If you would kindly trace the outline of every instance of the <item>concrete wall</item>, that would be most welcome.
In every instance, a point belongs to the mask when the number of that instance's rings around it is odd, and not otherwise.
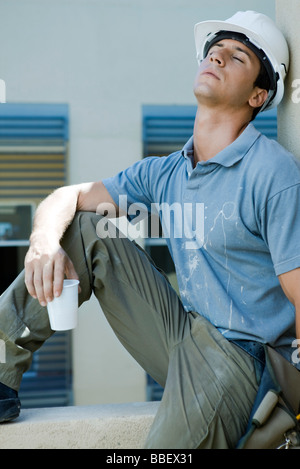
[[[276,22],[283,32],[289,44],[291,62],[290,69],[286,82],[286,90],[284,99],[278,110],[278,120],[279,140],[284,146],[300,158],[300,68],[300,58],[299,54],[300,34],[299,22],[300,16],[300,4],[299,0],[276,0]]]
[[[59,102],[68,103],[70,108],[70,155],[68,171],[69,184],[98,179],[114,174],[142,157],[141,125],[141,104],[195,104],[192,89],[196,68],[193,28],[196,22],[212,18],[225,19],[239,10],[255,9],[275,18],[275,0],[229,0],[225,2],[214,0],[207,2],[203,0],[0,0],[0,78],[5,79],[7,90],[7,102]],[[75,404],[81,405],[114,402],[140,401],[145,399],[145,374],[121,347],[99,312],[97,303],[93,300],[81,308],[79,325],[74,334],[74,388]]]

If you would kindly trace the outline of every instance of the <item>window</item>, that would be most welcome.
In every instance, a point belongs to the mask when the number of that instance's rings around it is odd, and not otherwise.
[[[0,104],[0,248],[1,264],[6,265],[8,269],[2,269],[0,276],[0,294],[7,288],[23,268],[25,254],[28,248],[28,241],[32,226],[33,213],[38,203],[56,188],[66,183],[66,169],[68,142],[68,106],[64,104]],[[70,336],[68,332],[55,333],[34,356],[31,368],[24,375],[20,391],[20,396],[23,407],[30,407],[67,405],[71,403],[71,389]]]

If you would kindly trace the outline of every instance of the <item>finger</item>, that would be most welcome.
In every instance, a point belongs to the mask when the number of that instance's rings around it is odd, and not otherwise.
[[[34,298],[36,299],[37,297],[34,285],[33,276],[33,272],[31,268],[27,267],[26,269],[25,267],[25,284],[29,294]]]
[[[43,287],[44,297],[47,303],[52,301],[53,299],[53,263],[50,261],[44,265],[43,270]]]
[[[36,296],[41,306],[46,306],[47,302],[44,294],[43,283],[43,271],[40,269],[36,268],[33,275],[34,289],[35,287]]]
[[[65,270],[64,263],[60,262],[55,262],[54,272],[53,287],[53,291],[54,297],[58,297],[61,295],[63,287],[64,276]]]

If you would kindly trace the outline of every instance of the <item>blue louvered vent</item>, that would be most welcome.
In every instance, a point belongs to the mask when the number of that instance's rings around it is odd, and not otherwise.
[[[27,249],[29,233],[31,229],[31,208],[56,188],[66,183],[66,161],[68,141],[68,106],[63,104],[9,104],[0,104],[0,229],[0,261],[10,267],[0,274],[1,293],[18,274],[23,267],[25,254]],[[72,404],[70,332],[60,332],[53,335],[34,355],[32,365],[29,371],[24,374],[20,390],[20,396],[23,408],[34,407],[40,407],[63,406]]]
[[[278,135],[277,130],[277,109],[271,109],[273,110],[263,112],[257,115],[256,119],[252,122],[257,129],[259,131],[270,139],[277,140]]]
[[[195,106],[143,106],[143,150],[144,157],[149,156],[164,156],[181,149],[188,139],[192,134],[196,110]]]
[[[0,199],[20,199],[27,198],[38,202],[55,189],[65,183],[66,177],[66,164],[68,133],[68,105],[21,104],[1,104],[0,109]]]
[[[71,355],[71,338],[69,332],[56,332],[33,356],[33,361],[30,370],[24,374],[19,393],[23,408],[54,407],[67,406],[72,404]]]
[[[60,142],[68,140],[68,105],[64,104],[18,104],[9,103],[0,105],[0,142],[13,139],[10,143],[14,143],[19,140],[29,141],[32,139],[55,139]]]

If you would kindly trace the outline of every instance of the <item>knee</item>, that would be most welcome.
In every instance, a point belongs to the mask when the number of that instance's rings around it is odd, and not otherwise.
[[[97,226],[102,216],[101,216],[94,212],[84,211],[79,211],[77,212],[76,212],[73,219],[66,232],[66,234],[73,231],[85,233],[86,231],[90,231],[90,230],[96,234],[97,232]]]
[[[125,238],[126,236],[121,233],[118,229],[116,225],[107,217],[98,214],[94,212],[77,211],[72,222],[65,233],[64,240],[67,239],[73,238],[74,235],[77,236],[80,234],[83,241],[87,238],[90,242],[93,238],[93,241],[102,241],[119,238]]]

